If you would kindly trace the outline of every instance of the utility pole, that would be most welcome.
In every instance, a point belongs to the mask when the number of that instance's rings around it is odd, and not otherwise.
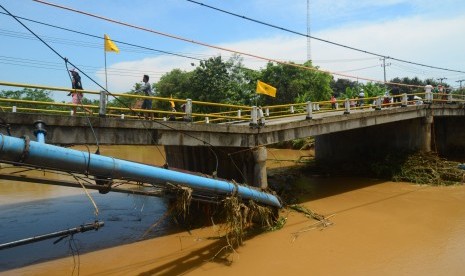
[[[386,66],[390,66],[392,64],[390,63],[386,63],[386,57],[381,58],[379,59],[383,61],[383,64],[380,66],[383,67],[384,77],[384,83],[386,83]]]
[[[311,28],[310,11],[310,0],[307,0],[307,61],[311,60],[311,41],[310,37],[311,33]]]
[[[455,82],[459,82],[461,94],[462,94],[463,96],[464,92],[462,89],[462,82],[465,81],[465,79],[461,79],[463,80],[458,80]]]
[[[386,86],[387,88],[386,84],[387,80],[386,79],[386,66],[390,66],[392,64],[390,63],[386,63],[386,57],[382,57],[384,58],[379,59],[383,61],[383,64],[381,66],[383,67],[384,77],[384,81],[385,89],[387,92]]]
[[[445,77],[441,77],[443,78],[437,78],[437,80],[439,80],[441,85],[442,85],[442,81],[448,79]]]
[[[462,82],[465,81],[465,79],[461,80],[457,80],[456,82],[459,82],[460,88],[461,90],[462,88]]]

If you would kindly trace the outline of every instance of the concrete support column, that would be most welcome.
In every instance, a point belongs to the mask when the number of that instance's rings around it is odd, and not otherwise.
[[[381,110],[382,108],[382,101],[383,101],[381,96],[378,96],[376,99],[376,105],[375,110]]]
[[[186,101],[185,108],[185,113],[184,120],[187,121],[191,122],[192,120],[192,101],[191,99],[187,99]]]
[[[260,126],[264,126],[266,122],[265,121],[265,117],[263,111],[261,107],[258,107],[257,113],[258,125]]]
[[[402,94],[401,107],[406,107],[408,104],[408,98],[406,93],[404,93]]]
[[[105,117],[106,115],[106,102],[107,98],[106,91],[100,91],[100,95],[99,110],[99,116],[101,117]]]
[[[433,117],[432,115],[428,115],[428,116],[424,118],[422,122],[423,132],[423,143],[420,149],[424,152],[429,152],[431,151],[431,147],[432,131]]]
[[[251,126],[257,126],[258,124],[258,118],[257,120],[258,114],[258,110],[257,106],[252,106],[251,115],[250,127]]]
[[[344,114],[350,114],[350,101],[347,97],[344,102],[344,107],[345,109]]]
[[[253,156],[255,164],[254,167],[254,181],[253,186],[265,189],[268,187],[267,176],[266,164],[267,156],[267,152],[266,147],[262,146],[257,148],[253,150]]]
[[[312,119],[312,105],[311,101],[309,101],[306,103],[306,107],[307,113],[306,119]]]

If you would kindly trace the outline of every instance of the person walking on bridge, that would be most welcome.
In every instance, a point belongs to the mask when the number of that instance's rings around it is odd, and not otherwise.
[[[359,96],[358,94],[359,100],[359,105],[361,108],[364,104],[364,102],[365,94],[363,88],[360,91]]]
[[[144,75],[142,80],[144,84],[138,89],[135,91],[139,93],[141,92],[145,93],[142,95],[147,96],[153,96],[152,88],[149,82],[149,77],[148,75]],[[141,107],[142,109],[151,110],[152,108],[152,100],[150,99],[144,99]],[[144,113],[144,117],[145,119],[149,118],[149,119],[153,120],[153,113]]]
[[[76,69],[72,69],[68,71],[71,73],[72,88],[75,90],[68,94],[68,96],[72,96],[72,102],[75,106],[72,109],[72,116],[76,115],[76,113],[77,105],[81,105],[84,110],[90,114],[93,114],[92,110],[89,109],[83,106],[82,105],[83,93],[77,90],[83,90],[83,89],[80,76]]]
[[[330,101],[331,105],[332,110],[333,109],[337,109],[337,100],[335,96],[336,95],[331,95]]]

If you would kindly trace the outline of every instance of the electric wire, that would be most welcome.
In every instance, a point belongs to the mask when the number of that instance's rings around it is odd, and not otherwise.
[[[263,25],[277,29],[309,38],[311,38],[323,42],[344,48],[376,56],[384,58],[387,58],[401,62],[435,69],[454,72],[465,73],[465,71],[456,70],[428,65],[423,64],[409,61],[396,58],[368,51],[345,45],[316,37],[306,34],[275,25],[258,20],[221,9],[196,1],[190,0],[185,0],[198,5],[224,13],[247,20]],[[33,0],[37,2],[42,2],[40,1]]]
[[[368,69],[377,67],[380,65],[375,65],[371,66],[365,67],[353,69],[341,71],[338,71],[342,73],[357,71]]]
[[[56,63],[38,60],[18,58],[19,57],[8,57],[0,55],[0,64],[4,64],[23,67],[44,69],[48,70],[63,71],[61,63]],[[163,76],[167,72],[159,71],[143,71],[135,69],[128,70],[115,68],[110,68],[106,70],[109,76],[120,76],[139,77],[144,74],[148,74],[152,76]],[[77,65],[81,68],[85,70],[92,71],[97,75],[104,75],[105,73],[100,67],[87,65]]]
[[[20,20],[10,13],[7,9],[0,5],[0,7],[30,32],[35,36],[51,50],[63,60],[65,61],[66,69],[68,63],[75,67],[76,69],[101,88],[105,92],[113,97],[133,112],[135,111],[129,106],[116,97],[110,92],[96,81],[81,70],[75,65],[62,56],[54,49],[24,24]],[[162,123],[158,121],[152,121],[163,126],[169,129],[171,129],[191,138],[199,141],[211,147],[215,147],[206,141],[187,133],[174,128],[174,127]],[[143,121],[144,128],[151,139],[155,143],[155,139],[145,124],[145,121]],[[161,152],[159,148],[157,147],[165,161],[165,164],[168,165],[166,158]],[[219,162],[218,158],[215,154],[217,165]],[[69,75],[69,69],[68,72]],[[93,129],[92,130],[94,133]]]
[[[194,57],[167,51],[165,50],[156,49],[148,47],[130,43],[122,41],[112,39],[112,41],[116,42],[119,44],[130,46],[137,48],[153,51],[165,54],[170,55],[201,61],[202,59]],[[30,19],[14,15],[17,17],[17,18],[42,25],[75,33],[99,39],[104,40],[104,37],[83,32],[50,24]],[[8,14],[1,12],[0,13],[3,14],[8,15]],[[99,48],[101,48],[101,45],[99,45]]]
[[[333,72],[303,65],[296,64],[291,62],[285,62],[275,59],[235,50],[223,47],[212,45],[204,42],[198,41],[175,35],[136,25],[113,19],[95,14],[60,5],[48,2],[41,0],[32,0],[35,2],[43,4],[81,14],[99,19],[120,25],[139,30],[144,31],[178,40],[198,45],[223,51],[229,52],[254,58],[270,62],[275,62],[275,63],[313,71],[342,76],[350,78],[355,79],[370,81],[377,83],[391,84],[390,82],[386,82],[379,80],[369,78],[361,77],[338,73]],[[399,85],[411,87],[419,87],[421,86],[415,85],[400,84],[396,83],[396,85]]]
[[[174,130],[178,131],[184,135],[188,136],[192,138],[200,141],[209,146],[213,148],[214,146],[207,142],[203,140],[191,135],[173,128],[157,121],[154,121],[157,123]],[[81,72],[88,78],[109,94],[111,95],[111,93],[105,89],[95,81],[86,74],[80,70],[73,64],[65,59],[66,60],[65,64],[69,63],[75,67],[80,72]],[[24,26],[16,17],[7,11],[4,7],[0,5],[9,15],[13,17]],[[218,162],[219,164],[218,156],[214,153],[214,155],[216,159],[216,171],[218,168]],[[44,40],[39,38],[36,34],[26,27],[26,29],[27,29],[32,33],[44,43],[47,44]],[[155,142],[153,137],[144,124],[144,127],[149,134],[153,141]],[[243,176],[244,180],[246,180],[244,176],[240,170],[239,169],[239,173]],[[54,50],[54,52],[60,56],[63,60],[63,57],[60,55]],[[165,160],[165,163],[167,163],[165,158],[163,154],[160,153]],[[130,110],[134,112],[131,107],[127,106]],[[103,38],[97,36],[93,36],[95,37],[103,39]],[[47,45],[48,47],[52,49],[51,46]],[[119,42],[116,39],[115,42]],[[80,33],[84,34],[85,33],[79,32]],[[236,163],[234,165],[237,167]],[[234,160],[231,161],[234,163]],[[119,100],[119,99],[115,97],[115,98]],[[157,148],[159,151],[161,150]],[[92,36],[94,35],[89,35]],[[211,151],[214,152],[213,150]]]
[[[13,15],[5,8],[1,4],[0,7],[19,23],[44,44],[58,56],[65,62],[65,66],[69,77],[72,82],[71,77],[69,73],[68,63],[70,64],[89,79],[95,84],[98,86],[109,95],[110,95],[118,101],[128,108],[133,112],[135,111],[131,108],[131,107],[127,105],[118,98],[116,97],[105,88],[92,78],[72,63],[66,58],[64,57],[34,32]],[[155,142],[153,135],[150,132],[146,126],[144,121],[144,128],[153,142]],[[96,140],[96,141],[98,145],[98,140],[89,119],[87,118],[93,134]],[[162,153],[161,155],[162,157],[166,159]],[[160,149],[157,148],[160,152],[161,153]],[[83,107],[82,104],[81,102],[81,107]]]
[[[49,69],[54,69],[63,68],[61,63],[45,61],[42,60],[28,59],[18,57],[14,57],[4,56],[0,55],[0,63],[15,65],[19,65],[24,64],[24,66],[36,66],[36,68]],[[138,76],[143,73],[150,73],[150,75],[161,75],[167,73],[163,71],[145,71],[135,69],[130,71],[126,70],[128,69],[111,68],[107,71],[117,73],[128,74],[133,71],[137,73],[137,77]],[[98,70],[102,67],[88,65],[77,65],[81,68],[89,70]]]
[[[64,61],[65,61],[65,65],[67,69],[68,69],[67,65],[69,61],[58,53],[55,49],[54,49],[41,38],[37,35],[29,28],[18,19],[15,17],[7,10],[1,5],[0,6],[0,7],[12,17],[25,28],[32,34],[37,37],[37,38]],[[89,119],[86,114],[86,117],[94,137],[98,146],[98,139],[96,135],[93,127]],[[67,72],[71,80],[71,76],[69,74],[69,70],[67,70]],[[81,101],[81,106],[83,109],[82,103]]]

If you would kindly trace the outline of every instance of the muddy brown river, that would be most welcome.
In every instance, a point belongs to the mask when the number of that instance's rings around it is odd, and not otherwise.
[[[142,235],[166,212],[166,203],[163,199],[112,193],[106,195],[90,192],[99,210],[98,217],[91,202],[81,189],[4,181],[0,182],[0,243],[64,229],[99,219],[105,221],[105,226],[100,230],[75,235],[73,241],[65,239],[55,244],[50,240],[0,251],[0,275],[257,275],[465,275],[465,186],[436,187],[363,178],[312,176],[302,176],[298,181],[302,191],[301,205],[327,217],[329,222],[325,228],[316,221],[288,209],[283,209],[279,215],[286,218],[286,224],[281,230],[263,233],[247,238],[243,245],[228,255],[220,254],[225,244],[211,237],[218,236],[218,226],[208,227],[188,231],[169,220],[159,224],[141,241]],[[158,165],[163,164],[162,152],[153,147],[140,150],[135,146],[101,147],[102,154]],[[309,151],[276,150],[270,149],[268,167],[281,167],[293,165],[288,161],[311,155]],[[78,249],[80,254],[73,257],[71,248]],[[14,169],[2,164],[2,172]],[[52,176],[59,178],[68,176]]]

